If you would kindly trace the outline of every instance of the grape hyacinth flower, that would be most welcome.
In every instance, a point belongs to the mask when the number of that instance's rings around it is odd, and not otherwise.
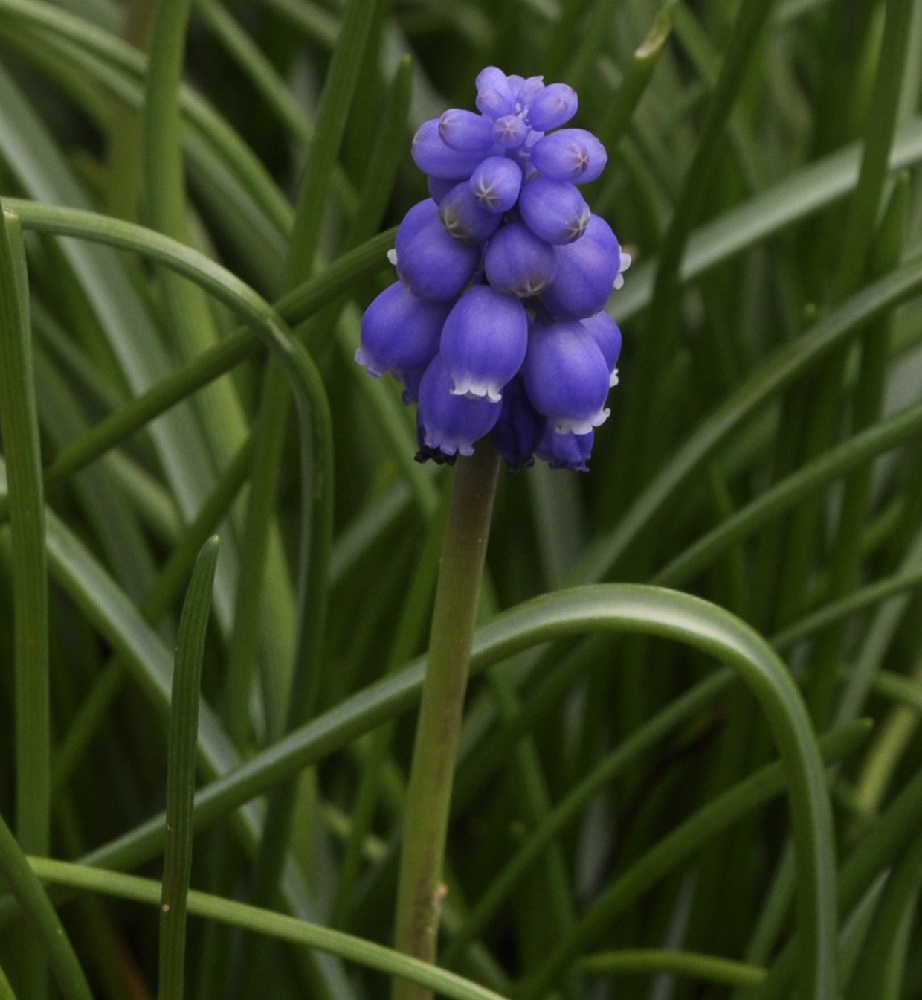
[[[536,457],[555,467],[586,471],[596,429],[607,419],[606,396],[616,381],[622,333],[604,308],[631,260],[606,221],[592,213],[578,186],[599,178],[608,158],[602,143],[588,130],[565,126],[577,112],[578,98],[569,85],[511,75],[489,66],[477,76],[476,111],[451,109],[419,127],[412,143],[413,162],[427,175],[430,197],[412,207],[399,228],[392,258],[399,279],[373,301],[364,314],[357,360],[375,377],[389,373],[405,384],[404,401],[418,406],[419,461],[453,462],[458,455],[470,455],[477,440],[488,435],[512,471],[532,464]]]

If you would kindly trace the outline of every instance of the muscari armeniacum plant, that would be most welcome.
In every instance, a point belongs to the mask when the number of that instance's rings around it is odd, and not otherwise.
[[[590,131],[564,126],[577,114],[578,96],[569,85],[507,74],[490,66],[477,75],[476,112],[454,108],[420,126],[413,140],[412,157],[427,177],[430,197],[410,208],[399,228],[391,257],[398,279],[373,300],[363,315],[357,361],[376,377],[390,373],[402,383],[404,403],[417,406],[418,460],[457,464],[442,549],[426,671],[407,797],[397,908],[396,945],[404,953],[433,962],[443,888],[441,874],[454,765],[494,492],[501,459],[514,471],[544,459],[552,467],[586,472],[596,429],[607,419],[606,397],[616,381],[622,333],[604,308],[630,262],[608,223],[591,211],[578,187],[599,177],[608,159],[603,145]],[[394,997],[405,1000],[427,996],[425,988],[397,979]]]
[[[542,77],[509,76],[492,66],[477,76],[477,112],[452,109],[420,126],[411,145],[414,162],[427,175],[430,197],[411,208],[400,225],[392,258],[398,278],[370,304],[364,315],[357,361],[376,377],[390,372],[404,384],[404,402],[416,405],[420,460],[450,461],[473,452],[475,442],[487,436],[512,470],[531,464],[536,455],[554,467],[586,471],[596,429],[609,415],[604,401],[616,381],[622,333],[604,308],[630,261],[607,222],[591,212],[578,186],[597,179],[607,162],[606,150],[590,131],[563,127],[577,113],[577,93],[565,83],[544,84]]]

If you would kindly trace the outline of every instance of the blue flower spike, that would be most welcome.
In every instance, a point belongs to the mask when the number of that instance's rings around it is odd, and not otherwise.
[[[477,441],[488,436],[512,472],[532,465],[537,457],[554,468],[587,471],[596,431],[608,416],[606,397],[617,381],[622,332],[604,308],[631,261],[606,221],[592,213],[578,186],[599,178],[608,159],[603,145],[590,131],[566,125],[578,111],[578,96],[567,84],[509,75],[491,65],[476,76],[476,112],[453,108],[419,126],[411,146],[414,162],[426,174],[431,197],[411,207],[398,230],[395,249],[389,255],[399,278],[373,301],[364,314],[356,360],[374,376],[389,374],[404,384],[404,403],[417,406],[418,459],[447,463],[472,452]]]

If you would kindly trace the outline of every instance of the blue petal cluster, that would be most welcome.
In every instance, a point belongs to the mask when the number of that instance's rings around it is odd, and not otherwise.
[[[542,77],[521,78],[489,66],[477,76],[477,112],[454,108],[422,125],[414,137],[411,156],[428,178],[430,197],[411,208],[398,229],[393,256],[399,278],[372,302],[363,316],[358,361],[375,377],[389,372],[404,383],[404,401],[418,406],[419,459],[443,462],[472,453],[475,442],[487,434],[512,469],[532,464],[536,456],[554,467],[586,471],[595,429],[607,418],[606,397],[615,382],[622,335],[604,307],[630,261],[606,221],[592,214],[578,186],[598,178],[607,160],[605,148],[590,131],[562,127],[577,113],[577,94],[564,83],[545,85]]]

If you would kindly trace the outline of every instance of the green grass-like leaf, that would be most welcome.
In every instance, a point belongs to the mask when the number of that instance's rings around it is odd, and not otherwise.
[[[171,698],[168,740],[167,807],[167,835],[164,847],[164,870],[161,889],[158,982],[158,1000],[180,1000],[184,995],[187,905],[192,858],[192,805],[194,793],[201,672],[207,626],[211,608],[211,595],[218,552],[218,538],[213,536],[200,553],[191,578],[180,621]]]
[[[166,994],[252,1000],[270,984],[276,1000],[377,1000],[403,978],[416,996],[648,996],[915,1000],[922,992],[918,882],[920,811],[919,618],[922,553],[922,262],[922,4],[884,0],[759,0],[751,3],[589,0],[217,3],[0,0],[0,347],[0,812],[9,826],[0,903],[0,995],[39,999],[54,992],[113,1000],[156,995],[160,957]],[[387,256],[404,213],[430,192],[409,151],[415,129],[449,108],[476,108],[476,75],[488,65],[576,87],[580,105],[569,126],[593,130],[607,146],[607,169],[582,192],[635,260],[607,306],[625,336],[608,422],[597,428],[588,476],[536,466],[499,479],[485,567],[447,821],[436,966],[421,966],[392,951],[416,709],[420,702],[449,475],[418,461],[415,415],[394,378],[373,379],[354,362],[365,307],[395,276]],[[190,919],[171,908],[166,947],[158,944],[158,875],[166,861]],[[177,646],[202,676],[170,710]],[[199,552],[218,534],[221,558],[187,590]],[[406,840],[446,807],[444,778]],[[181,769],[169,759],[171,724],[185,720]],[[203,618],[192,643],[183,605]],[[30,855],[44,888],[22,867]]]

